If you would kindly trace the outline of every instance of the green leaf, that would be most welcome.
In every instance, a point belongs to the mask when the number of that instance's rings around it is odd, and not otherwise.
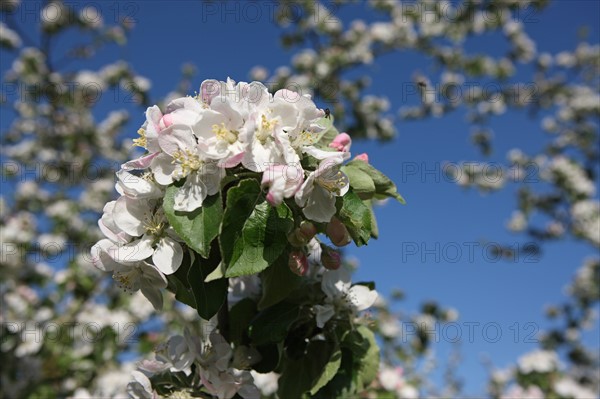
[[[253,366],[254,370],[260,373],[268,373],[276,369],[280,361],[281,357],[281,352],[280,348],[284,345],[280,344],[267,344],[269,345],[255,346],[261,356],[261,360]]]
[[[332,354],[329,360],[317,382],[315,383],[310,391],[311,395],[314,395],[334,378],[341,365],[342,353],[338,347]]]
[[[166,277],[168,280],[168,285],[167,289],[175,294],[175,299],[191,307],[196,308],[196,302],[192,291],[188,281],[188,275],[191,265],[191,259],[190,252],[184,250],[184,257],[181,265],[176,272]]]
[[[233,188],[228,191],[227,205],[223,222],[223,228],[220,242],[223,254],[223,260],[227,266],[226,277],[232,277],[255,274],[261,272],[274,263],[288,245],[287,235],[293,226],[293,217],[292,212],[286,204],[282,203],[277,207],[273,207],[263,199],[260,187],[255,180],[241,182],[238,186]]]
[[[208,283],[209,282],[223,278],[225,278],[225,267],[223,263],[221,262],[205,279],[204,281]]]
[[[251,179],[241,180],[237,186],[233,187],[227,191],[227,195],[226,208],[224,214],[220,239],[219,239],[222,255],[224,265],[228,266],[231,262],[235,242],[241,237],[244,224],[253,211],[261,196],[261,189],[259,183],[255,180]]]
[[[345,165],[345,170],[359,171],[369,176],[372,180],[375,187],[375,198],[382,198],[391,197],[396,199],[404,205],[405,201],[401,195],[397,191],[396,185],[388,177],[368,163],[360,160],[352,160]],[[350,177],[351,182],[352,184],[352,179]],[[351,172],[354,173],[358,172]]]
[[[292,304],[284,302],[281,302],[273,306],[263,310],[252,320],[249,330],[249,335],[252,341],[256,345],[262,345],[270,343],[278,343],[283,341],[287,335],[290,327],[297,319],[299,314],[299,308],[296,304]]]
[[[258,304],[258,309],[262,310],[283,300],[289,296],[292,291],[300,285],[302,278],[291,271],[288,265],[288,259],[289,255],[288,251],[284,251],[272,266],[262,272],[261,277],[262,287],[262,296]]]
[[[370,211],[371,215],[371,237],[377,239],[379,235],[379,232],[377,220],[373,209],[373,205],[372,201],[364,201],[364,202],[368,207]]]
[[[282,398],[300,398],[303,394],[312,390],[320,381],[323,374],[324,374],[335,349],[331,343],[321,340],[310,341],[307,347],[305,354],[298,358],[285,358],[284,366],[279,381],[278,396]]]
[[[229,325],[230,341],[237,346],[243,344],[247,339],[247,329],[257,310],[256,304],[251,298],[244,298],[233,306],[229,312]]]
[[[198,313],[202,319],[208,320],[216,314],[226,300],[229,286],[228,279],[219,279],[209,282],[205,282],[206,277],[218,266],[220,257],[217,246],[213,244],[213,249],[210,253],[209,259],[203,259],[198,256],[192,264],[188,273],[188,282],[191,287],[196,303],[196,308]]]
[[[338,211],[338,217],[346,227],[350,235],[358,247],[366,244],[372,235],[372,215],[371,211],[355,193],[351,190],[342,197],[338,197],[337,203]]]
[[[341,169],[346,175],[350,181],[350,186],[355,193],[363,200],[371,199],[375,194],[375,184],[373,180],[369,174],[358,168],[353,164],[349,164],[347,165],[343,165]]]
[[[205,199],[201,207],[192,212],[182,212],[174,210],[174,196],[179,188],[175,185],[170,185],[166,191],[163,206],[167,219],[171,225],[188,246],[205,258],[209,256],[212,241],[217,237],[223,217],[223,206],[220,192]]]
[[[341,170],[349,177],[350,185],[355,193],[362,199],[364,200],[372,198],[375,194],[376,189],[375,184],[372,178],[365,172],[359,168],[354,164],[349,163],[349,164],[342,167]]]
[[[320,390],[314,395],[314,399],[343,399],[355,397],[357,393],[355,377],[353,355],[352,351],[347,348],[341,347],[341,363],[336,374],[326,386]]]
[[[348,347],[353,352],[353,368],[355,372],[355,383],[359,391],[363,389],[371,383],[377,376],[380,360],[380,352],[374,336],[373,332],[365,326],[359,326],[352,332],[347,334],[344,339],[343,346]]]

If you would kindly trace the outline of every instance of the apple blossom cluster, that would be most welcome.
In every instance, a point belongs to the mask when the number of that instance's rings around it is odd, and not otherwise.
[[[237,394],[245,399],[260,399],[260,392],[253,382],[253,378],[250,372],[244,369],[258,356],[258,352],[239,347],[235,354],[228,342],[216,331],[208,332],[201,338],[186,330],[183,336],[172,336],[167,343],[156,350],[154,360],[145,360],[141,362],[137,370],[132,373],[133,379],[128,385],[127,390],[130,397],[142,399],[157,397],[149,378],[166,371],[173,373],[181,373],[191,380],[189,389],[203,387],[210,394],[220,399],[231,398]]]
[[[177,300],[195,308],[204,321],[219,315],[219,326],[200,343],[191,333],[170,339],[150,370],[142,366],[128,389],[133,397],[150,397],[176,389],[162,384],[166,374],[183,373],[188,379],[178,387],[229,399],[237,394],[245,398],[259,398],[250,370],[265,355],[265,345],[309,344],[330,354],[333,363],[340,367],[333,352],[345,345],[351,348],[355,340],[366,340],[369,353],[355,353],[374,363],[378,348],[366,326],[348,337],[346,328],[355,329],[363,323],[358,314],[373,305],[378,296],[371,283],[351,285],[351,271],[344,266],[338,248],[353,241],[359,246],[378,236],[372,201],[389,197],[404,201],[391,180],[369,164],[367,153],[350,160],[351,137],[334,129],[332,115],[316,107],[310,96],[283,89],[271,94],[263,84],[228,81],[204,80],[198,95],[172,99],[163,113],[157,105],[148,108],[134,145],[146,150],[141,156],[123,163],[116,175],[117,199],[106,204],[98,224],[104,236],[92,249],[93,264],[100,270],[111,273],[116,284],[127,292],[140,291],[158,311],[163,307],[163,289],[173,292]],[[297,360],[290,354],[277,387],[280,396],[294,396],[310,390],[328,389],[325,381],[310,380],[299,386],[290,383]],[[235,325],[240,317],[250,323],[243,336],[231,337],[221,318],[241,312],[227,323]],[[270,318],[286,321],[279,335],[273,336]],[[235,361],[238,351],[245,351],[245,362],[241,366]],[[309,323],[295,334],[292,325]],[[364,384],[376,377],[369,372],[364,377]]]
[[[166,277],[178,271],[192,237],[183,237],[171,224],[164,205],[167,188],[172,187],[172,214],[188,214],[202,210],[206,201],[245,176],[257,180],[265,191],[264,200],[275,209],[297,205],[302,220],[296,229],[287,229],[289,244],[301,249],[319,232],[315,224],[325,224],[323,229],[335,245],[346,245],[349,241],[347,226],[340,222],[336,202],[349,191],[352,184],[342,165],[350,156],[351,137],[344,133],[331,135],[335,131],[324,111],[317,108],[310,98],[287,90],[281,90],[272,95],[262,83],[206,80],[202,83],[199,96],[174,99],[163,114],[156,105],[147,109],[145,121],[133,143],[147,151],[141,157],[124,163],[117,173],[116,189],[121,197],[106,204],[99,226],[105,237],[94,246],[94,263],[100,270],[112,272],[115,282],[127,291],[141,290],[158,310],[163,305],[160,289],[168,287]],[[364,153],[354,161],[355,168],[345,168],[353,176],[357,176],[353,190],[367,198],[379,193],[399,198],[392,183],[368,165],[368,159]],[[305,274],[308,266],[306,250],[291,250],[288,265],[299,274]],[[327,268],[337,269],[340,263],[339,254],[332,249],[325,249],[321,258]],[[370,192],[363,192],[363,184],[372,185]]]

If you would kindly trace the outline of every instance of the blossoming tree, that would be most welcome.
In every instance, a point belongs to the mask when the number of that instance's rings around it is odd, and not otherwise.
[[[12,59],[2,91],[2,193],[0,210],[2,323],[0,394],[4,397],[122,397],[127,391],[131,397],[356,397],[444,397],[460,395],[460,385],[450,370],[444,387],[432,387],[425,368],[416,367],[432,343],[427,326],[456,319],[456,312],[428,302],[418,315],[397,314],[376,292],[372,282],[350,282],[351,265],[337,249],[352,242],[360,246],[378,234],[372,206],[381,198],[400,198],[392,182],[370,165],[365,153],[350,159],[351,138],[388,139],[394,136],[396,123],[386,98],[365,94],[371,77],[355,73],[387,53],[411,50],[434,58],[441,76],[413,75],[420,103],[400,110],[400,119],[409,121],[464,111],[475,128],[472,139],[485,156],[492,147],[490,119],[511,110],[545,111],[539,122],[548,134],[546,149],[532,155],[513,149],[500,180],[486,178],[487,168],[464,168],[459,185],[495,192],[511,182],[518,186],[517,208],[508,226],[542,243],[569,236],[598,248],[600,214],[596,191],[598,160],[598,46],[582,42],[575,50],[556,54],[538,53],[517,15],[529,11],[541,12],[546,1],[403,3],[393,1],[343,2],[295,1],[296,18],[289,19],[289,3],[279,3],[276,11],[284,45],[298,49],[289,67],[280,68],[271,76],[260,66],[252,71],[253,79],[274,83],[268,89],[260,83],[205,81],[195,97],[187,77],[165,102],[149,100],[149,82],[124,61],[99,66],[94,57],[108,44],[124,45],[133,22],[123,14],[115,26],[106,23],[96,8],[59,1],[40,2],[38,30],[23,29],[17,17],[21,1],[0,2],[0,43],[3,60]],[[518,359],[514,368],[492,373],[488,394],[495,398],[586,398],[598,396],[598,356],[581,342],[581,333],[592,323],[594,306],[598,304],[600,263],[595,256],[585,261],[568,289],[570,299],[548,310],[557,326],[543,335],[542,348]],[[506,38],[508,51],[500,56],[469,54],[463,47],[464,39],[486,33]],[[356,21],[347,26],[329,7],[372,7],[383,21]],[[453,90],[469,78],[496,83],[497,92],[473,91],[470,96],[452,96]],[[135,102],[105,115],[98,97],[113,89]],[[131,112],[146,110],[146,119],[132,149],[130,137],[121,134]],[[407,342],[397,326],[405,320],[421,325],[417,335]],[[57,42],[70,35],[90,40],[63,53]],[[546,184],[542,192],[526,184],[532,168]],[[530,80],[517,81],[519,67],[535,73]],[[146,332],[144,326],[159,322],[163,333]],[[313,98],[286,90],[292,86]],[[332,111],[316,107],[324,102]]]

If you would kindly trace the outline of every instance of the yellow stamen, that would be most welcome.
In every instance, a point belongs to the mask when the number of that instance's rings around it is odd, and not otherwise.
[[[145,129],[141,128],[136,132],[140,135],[140,138],[134,139],[133,142],[133,146],[137,146],[141,147],[146,148],[147,144],[146,132]]]
[[[124,273],[115,271],[112,276],[116,283],[127,292],[131,292],[133,288],[133,285],[131,279],[131,273]]]
[[[310,130],[303,130],[298,136],[296,140],[297,145],[311,145],[317,142],[318,137],[318,133],[316,133]]]
[[[260,128],[256,135],[257,138],[263,145],[270,136],[271,138],[271,134],[275,127],[279,122],[275,119],[268,120],[264,113],[261,117],[261,123]]]
[[[172,155],[174,159],[172,163],[179,163],[181,167],[181,177],[185,177],[191,172],[199,170],[202,166],[202,162],[197,155],[190,150],[186,149],[185,151],[177,151]]]
[[[331,177],[324,175],[332,172],[328,171],[324,173],[317,177],[316,181],[320,186],[333,193],[339,196],[341,191],[341,189],[345,188],[348,183],[348,179],[342,172],[338,170],[335,175]]]
[[[149,182],[155,182],[154,176],[152,172],[148,171],[145,171],[140,177],[140,178]]]
[[[222,140],[226,141],[230,144],[236,143],[238,136],[239,132],[230,130],[226,128],[224,123],[221,123],[221,125],[214,124],[212,127],[212,130],[216,137]]]

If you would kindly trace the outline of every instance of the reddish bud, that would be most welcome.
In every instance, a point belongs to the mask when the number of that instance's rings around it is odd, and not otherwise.
[[[302,240],[297,233],[297,230],[294,230],[290,233],[289,233],[287,237],[288,241],[292,246],[297,247],[301,247],[305,244]]]
[[[308,221],[303,221],[297,231],[298,236],[303,238],[306,242],[310,241],[317,233],[317,230],[313,223],[312,223]]]
[[[367,153],[363,153],[358,155],[353,159],[363,161],[367,163],[369,163],[369,158]]]
[[[333,244],[339,247],[347,245],[350,241],[349,234],[345,226],[339,219],[334,216],[328,224],[326,228],[326,234],[330,239]]]
[[[289,267],[292,272],[300,276],[304,276],[307,272],[309,267],[308,260],[306,256],[303,252],[299,251],[292,251],[290,254],[288,264]]]
[[[287,235],[288,240],[292,245],[297,247],[301,247],[307,244],[317,233],[316,227],[312,223],[307,221],[303,221],[300,226]]]
[[[341,256],[339,252],[331,248],[324,246],[322,247],[321,262],[325,268],[330,270],[334,270],[338,269],[341,265]]]

